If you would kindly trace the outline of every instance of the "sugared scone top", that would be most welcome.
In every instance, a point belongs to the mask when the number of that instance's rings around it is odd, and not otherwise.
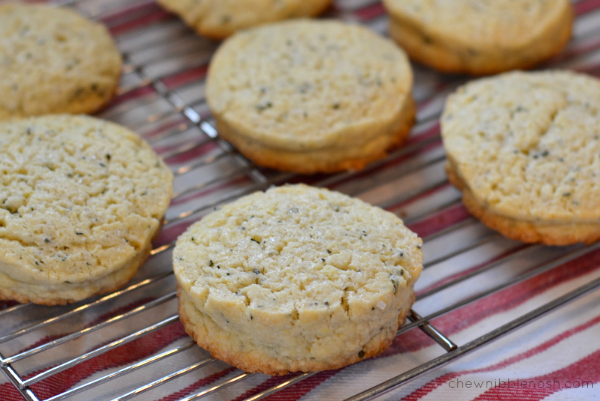
[[[394,294],[413,285],[418,278],[422,267],[421,240],[403,225],[400,219],[390,213],[339,193],[302,185],[281,187],[253,194],[226,206],[197,223],[178,239],[174,255],[174,268],[180,284],[194,299],[194,303],[203,310],[210,308],[209,303],[230,304],[229,316],[239,314],[240,323],[246,321],[249,316],[274,323],[277,316],[289,316],[300,313],[301,322],[321,316],[321,312],[344,308],[351,318],[364,313],[365,319],[374,310],[387,312],[394,301]]]
[[[442,132],[451,167],[468,186],[478,203],[498,214],[524,220],[564,221],[589,223],[600,220],[600,81],[589,76],[562,71],[531,73],[516,72],[468,83],[449,98],[442,120]]]
[[[207,97],[212,111],[239,133],[252,132],[252,139],[270,147],[299,151],[324,147],[367,142],[365,137],[379,132],[396,120],[409,99],[413,80],[410,66],[404,53],[392,42],[380,37],[366,28],[332,21],[294,20],[251,29],[234,35],[218,51],[212,61],[207,86]]]
[[[90,117],[65,115],[53,115],[0,123],[0,270],[15,280],[52,285],[76,283],[106,275],[125,266],[147,245],[160,226],[160,222],[171,198],[172,173],[139,136],[118,125]]]

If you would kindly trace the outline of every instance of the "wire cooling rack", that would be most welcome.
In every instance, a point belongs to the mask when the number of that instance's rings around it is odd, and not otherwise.
[[[445,157],[440,141],[438,121],[445,97],[467,78],[444,76],[415,65],[416,81],[414,95],[419,105],[418,121],[406,146],[359,172],[306,177],[263,169],[246,160],[218,135],[204,99],[204,79],[209,59],[218,44],[197,36],[179,21],[148,0],[71,0],[55,4],[73,8],[89,18],[105,22],[115,36],[124,58],[123,76],[116,101],[100,116],[128,126],[145,137],[170,166],[175,174],[175,194],[166,216],[165,227],[149,261],[131,283],[117,292],[61,307],[3,304],[0,314],[0,367],[19,393],[27,400],[108,399],[116,400],[161,398],[152,391],[194,375],[195,385],[178,388],[167,398],[189,400],[210,396],[220,400],[233,398],[225,389],[244,386],[261,375],[242,372],[213,359],[183,334],[178,323],[175,288],[170,261],[173,240],[190,224],[222,204],[252,192],[288,182],[304,182],[319,186],[326,186],[362,198],[400,215],[405,223],[424,238],[426,259],[422,279],[427,285],[419,290],[415,310],[427,310],[421,315],[412,309],[407,323],[399,329],[398,336],[411,330],[420,330],[440,346],[439,355],[406,366],[398,365],[393,375],[347,399],[359,401],[374,398],[472,352],[582,296],[600,288],[600,279],[593,280],[477,337],[459,345],[432,324],[435,319],[559,267],[600,249],[600,245],[551,248],[513,243],[484,227],[461,208],[460,194],[449,185],[442,170]],[[600,1],[582,0],[574,2],[578,16],[574,39],[565,53],[545,67],[570,68],[600,75]],[[385,35],[387,19],[379,1],[361,0],[339,0],[329,16],[364,24]],[[255,385],[255,390],[238,399],[259,400],[301,383],[317,373],[289,375],[269,385]],[[436,266],[460,263],[476,251],[487,256],[475,269],[468,265],[442,280],[436,280]],[[466,292],[460,287],[471,281],[509,266],[516,266],[512,275]],[[463,293],[451,302],[426,304],[445,292]],[[108,355],[131,355],[118,363],[102,365]],[[152,365],[152,375],[144,369]]]

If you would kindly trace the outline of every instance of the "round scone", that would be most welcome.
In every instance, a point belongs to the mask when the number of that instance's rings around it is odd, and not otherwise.
[[[510,238],[527,242],[539,242],[550,245],[565,245],[580,242],[593,242],[600,238],[600,81],[592,77],[568,72],[550,71],[533,73],[514,72],[473,82],[461,88],[448,99],[442,120],[442,134],[448,157],[447,170],[450,179],[463,193],[463,200],[468,210],[490,227]]]
[[[149,254],[153,237],[157,234],[171,197],[172,175],[168,168],[138,135],[121,126],[87,116],[51,115],[0,123],[0,299],[51,305],[74,302],[90,296],[115,290],[131,279]]]
[[[414,301],[413,286],[422,269],[421,240],[393,214],[342,194],[302,185],[275,188],[246,196],[210,214],[192,226],[178,239],[174,252],[174,269],[179,287],[179,313],[186,330],[200,346],[210,351],[213,356],[246,371],[278,375],[299,371],[316,371],[339,368],[378,354],[390,345]]]
[[[3,4],[0,8],[0,91],[3,95],[0,99],[0,120],[56,113],[92,113],[103,107],[112,99],[119,82],[121,71],[121,56],[110,35],[103,25],[89,21],[68,9],[37,5]]]
[[[164,8],[178,15],[192,28],[202,35],[215,39],[224,39],[237,31],[255,26],[293,18],[310,17],[319,15],[330,6],[333,0],[207,0],[200,1],[193,0],[157,0]]]
[[[389,24],[390,36],[398,42],[413,59],[441,71],[455,73],[467,73],[475,75],[493,74],[514,69],[522,69],[531,67],[559,53],[567,43],[571,35],[573,14],[569,0],[444,0],[383,0],[391,18]]]
[[[388,150],[401,144],[407,136],[414,121],[415,109],[411,96],[412,72],[405,54],[393,43],[362,27],[331,21],[298,20],[283,22],[238,33],[224,43],[213,58],[207,80],[207,100],[217,122],[219,133],[238,148],[244,155],[263,166],[302,173],[331,172],[349,169],[360,169],[368,163],[384,156]]]

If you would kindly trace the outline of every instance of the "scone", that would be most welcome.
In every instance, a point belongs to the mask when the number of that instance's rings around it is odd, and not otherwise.
[[[0,255],[0,299],[51,305],[75,302],[90,296],[115,290],[131,279],[149,254],[152,239],[157,233],[171,197],[173,176],[168,168],[138,135],[121,126],[87,116],[53,115],[0,123]]]
[[[310,17],[319,15],[330,6],[333,0],[207,0],[200,1],[193,0],[156,0],[166,9],[178,15],[192,28],[202,35],[215,39],[224,39],[237,31],[255,26],[292,18]]]
[[[301,173],[331,172],[350,169],[360,169],[370,162],[383,157],[389,149],[401,144],[407,136],[414,121],[415,109],[411,96],[412,72],[405,54],[394,44],[363,27],[332,21],[295,20],[252,29],[238,34],[226,41],[216,54],[210,66],[207,84],[207,100],[216,120],[220,135],[232,143],[247,157],[262,166]]]
[[[389,29],[391,37],[397,41],[413,59],[443,72],[458,73],[466,73],[476,75],[493,74],[510,70],[529,68],[559,53],[567,43],[571,35],[573,14],[569,0],[553,0],[549,1],[531,0],[383,0],[390,15]]]
[[[538,242],[550,245],[565,245],[580,242],[590,243],[600,239],[600,81],[589,76],[563,71],[549,71],[533,73],[514,72],[473,82],[461,88],[448,99],[441,123],[443,141],[448,155],[447,170],[451,182],[463,191],[463,200],[468,210],[490,227],[510,238],[531,243]]]
[[[340,368],[378,354],[390,345],[414,301],[413,286],[422,269],[421,240],[393,214],[342,194],[302,185],[275,188],[246,196],[210,214],[190,227],[177,241],[173,258],[178,287],[180,316],[187,333],[215,357],[246,371],[278,375],[299,371],[309,372]]]
[[[2,4],[0,8],[0,98],[0,120],[56,113],[93,113],[107,104],[113,97],[119,82],[121,71],[121,56],[110,35],[103,25],[86,20],[70,9],[36,5]]]

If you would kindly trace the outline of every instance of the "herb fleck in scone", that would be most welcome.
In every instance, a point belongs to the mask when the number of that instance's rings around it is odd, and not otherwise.
[[[390,34],[407,52],[415,60],[444,72],[459,73],[467,73],[477,75],[492,74],[515,69],[529,68],[559,53],[567,43],[571,35],[573,14],[569,0],[383,0],[390,15]]]
[[[592,242],[600,239],[600,81],[592,77],[568,72],[550,71],[535,73],[515,72],[473,82],[461,88],[448,99],[442,121],[442,134],[448,157],[447,170],[451,182],[463,191],[463,200],[469,211],[490,227],[510,238],[527,242],[539,242],[551,245],[565,245],[580,242]]]
[[[275,188],[242,198],[210,214],[192,226],[178,239],[174,252],[174,269],[179,285],[180,317],[188,333],[215,357],[247,371],[279,375],[297,371],[316,371],[339,368],[378,354],[389,346],[414,301],[413,286],[422,269],[421,240],[393,214],[342,194],[302,185]]]
[[[310,17],[319,15],[329,7],[333,0],[201,0],[158,0],[158,3],[168,10],[177,14],[192,28],[202,35],[216,39],[224,39],[237,31],[255,26],[293,18]]]
[[[360,169],[370,162],[384,157],[387,151],[401,144],[408,135],[414,120],[415,109],[410,92],[413,80],[409,63],[404,53],[393,43],[362,27],[331,21],[298,20],[279,23],[242,32],[227,40],[218,51],[210,66],[207,85],[207,100],[216,120],[221,135],[236,146],[244,155],[263,166],[302,173],[330,172],[351,169]]]
[[[139,136],[125,128],[112,123],[85,116],[53,115],[0,123],[0,299],[52,305],[78,301],[90,296],[115,290],[131,279],[149,254],[152,239],[157,233],[171,197],[172,174],[168,168]]]
[[[121,56],[110,35],[103,25],[87,20],[69,9],[35,5],[4,4],[0,6],[0,106],[0,120],[55,113],[93,113],[107,104],[113,97],[119,82],[121,71]]]

